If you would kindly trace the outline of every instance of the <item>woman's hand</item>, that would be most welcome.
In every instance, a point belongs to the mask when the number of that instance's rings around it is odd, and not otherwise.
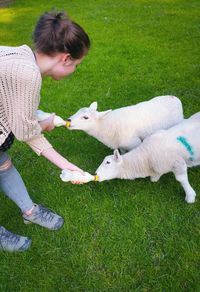
[[[53,148],[49,148],[45,150],[40,154],[45,157],[54,164],[62,170],[67,169],[73,171],[78,171],[83,175],[85,175],[84,171],[75,165],[70,162],[61,155],[54,149]],[[76,184],[80,184],[82,183],[78,181],[74,181],[71,183]]]
[[[52,113],[51,116],[50,116],[46,119],[42,121],[39,122],[40,125],[42,129],[42,131],[46,131],[50,132],[51,131],[55,128],[54,121],[55,113]]]
[[[84,175],[84,171],[75,165],[69,162],[68,161],[68,165],[66,169],[73,171],[77,171],[81,173],[83,175]]]
[[[78,171],[82,174],[80,175],[85,175],[84,171],[75,165],[70,163],[69,161],[67,169],[71,171]],[[71,181],[72,184],[83,184],[83,182],[77,181]]]
[[[66,168],[72,171],[78,171],[83,175],[85,175],[84,171],[78,167],[73,164],[69,163],[68,167]],[[77,181],[71,181],[72,184],[83,184],[83,182]]]

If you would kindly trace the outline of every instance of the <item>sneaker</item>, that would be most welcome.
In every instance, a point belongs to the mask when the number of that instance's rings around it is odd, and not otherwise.
[[[56,230],[60,229],[63,225],[64,223],[64,219],[60,216],[48,209],[40,205],[35,205],[31,215],[29,215],[23,214],[24,224],[34,223],[47,228],[51,230]]]
[[[32,242],[32,241],[30,238],[14,234],[4,228],[5,227],[0,226],[0,250],[9,251],[9,252],[13,252],[17,251],[22,252],[28,249],[30,246]]]

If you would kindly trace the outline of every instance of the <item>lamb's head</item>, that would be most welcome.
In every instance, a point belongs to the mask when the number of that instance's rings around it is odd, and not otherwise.
[[[112,110],[108,110],[103,112],[98,112],[97,109],[97,102],[93,102],[89,107],[82,108],[79,110],[73,115],[68,119],[69,124],[68,128],[71,130],[82,130],[87,132],[88,131],[95,128],[95,125],[98,120],[102,118],[108,113]]]
[[[114,150],[114,154],[109,156],[106,156],[101,164],[96,171],[96,173],[99,179],[99,181],[110,180],[116,178],[120,178],[121,176],[121,170],[123,163],[123,159],[118,150]]]

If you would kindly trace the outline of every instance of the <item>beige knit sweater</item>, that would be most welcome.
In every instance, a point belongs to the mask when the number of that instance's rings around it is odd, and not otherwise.
[[[38,108],[40,100],[40,92],[42,80],[40,70],[36,63],[34,55],[31,49],[28,46],[24,45],[19,47],[12,47],[0,46],[0,144],[1,146],[11,131],[18,140],[26,142],[39,156],[43,150],[53,147],[51,145],[41,133],[42,130],[37,120],[36,112]]]

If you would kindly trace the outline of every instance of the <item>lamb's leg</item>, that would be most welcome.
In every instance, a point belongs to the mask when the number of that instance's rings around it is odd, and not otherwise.
[[[180,158],[180,159],[176,161],[174,165],[172,170],[174,174],[177,181],[179,181],[182,186],[184,190],[186,195],[185,199],[187,203],[194,203],[195,201],[196,194],[192,187],[191,186],[188,180],[187,170],[187,166],[184,160],[185,159]]]
[[[137,147],[138,146],[139,146],[142,141],[141,140],[139,137],[134,137],[130,142],[128,145],[126,145],[127,152],[128,151],[132,150],[132,149]]]
[[[159,174],[157,175],[151,176],[150,178],[151,182],[156,182],[160,179],[161,175]]]
[[[119,147],[120,154],[124,154],[133,149],[134,148],[135,148],[142,142],[140,138],[136,137],[134,137],[130,142],[129,144],[126,144]]]
[[[122,155],[128,152],[128,151],[123,148],[120,148],[118,149],[121,155]]]

